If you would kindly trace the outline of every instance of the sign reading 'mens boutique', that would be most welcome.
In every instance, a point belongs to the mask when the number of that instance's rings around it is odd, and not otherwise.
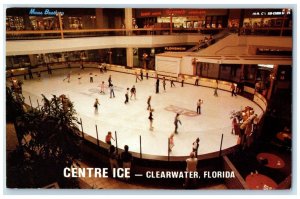
[[[42,10],[38,9],[32,8],[30,9],[28,14],[31,15],[46,16],[55,16],[59,14],[60,13],[62,15],[64,15],[64,12],[56,11],[58,10],[44,9]]]

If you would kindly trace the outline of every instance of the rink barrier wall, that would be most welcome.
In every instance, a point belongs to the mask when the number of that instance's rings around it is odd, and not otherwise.
[[[145,77],[147,71],[148,71],[150,78],[155,78],[157,75],[156,71],[151,70],[146,70],[139,68],[127,68],[123,66],[107,64],[107,69],[113,71],[118,72],[135,75],[135,71],[139,74],[142,69]],[[204,78],[199,78],[199,86],[214,88],[218,86],[219,90],[231,91],[230,85],[233,83],[224,81],[212,79]],[[149,160],[172,161],[170,162],[177,161],[184,161],[188,156],[171,156],[168,160],[168,154],[166,149],[166,156],[158,156],[147,154],[142,154],[143,160]],[[68,68],[68,62],[51,64],[51,70],[54,70],[70,68],[78,69],[83,62],[79,61],[77,62],[71,62],[72,64]],[[254,93],[253,101],[265,112],[267,107],[267,100],[263,96],[258,93]],[[83,138],[88,140],[92,143],[96,145],[99,143],[99,147],[103,147],[107,150],[109,145],[103,142],[92,137],[82,132]],[[201,160],[218,157],[219,151],[215,152],[197,156],[200,161]],[[99,63],[93,62],[84,62],[84,68],[98,68]],[[184,75],[184,82],[188,84],[194,84],[196,78],[190,76]],[[32,73],[41,72],[47,72],[47,66],[42,66],[32,69]],[[13,71],[13,76],[25,75],[28,71],[24,69]],[[236,146],[223,150],[222,151],[222,155],[226,155],[231,153],[235,151]],[[252,93],[254,89],[249,87],[244,86],[245,91]],[[139,158],[141,154],[132,152],[135,158]],[[264,113],[258,117],[263,118]]]

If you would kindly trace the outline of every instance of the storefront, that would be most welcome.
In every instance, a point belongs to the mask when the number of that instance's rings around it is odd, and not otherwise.
[[[6,30],[55,30],[60,29],[59,19],[58,15],[61,14],[61,20],[63,29],[86,29],[99,28],[105,26],[103,18],[109,18],[104,14],[107,12],[101,12],[102,16],[98,14],[98,18],[96,18],[96,14],[103,10],[102,9],[82,8],[7,8],[6,26]]]
[[[243,24],[244,27],[256,28],[269,27],[291,27],[292,25],[291,21],[292,19],[292,13],[291,9],[248,9],[250,10],[245,10],[245,12]]]
[[[222,28],[227,27],[228,11],[227,9],[217,9],[219,10],[213,9],[135,9],[134,13],[136,22],[139,28],[147,27],[168,28],[170,27],[170,24],[172,24],[172,28],[192,29],[209,28]]]

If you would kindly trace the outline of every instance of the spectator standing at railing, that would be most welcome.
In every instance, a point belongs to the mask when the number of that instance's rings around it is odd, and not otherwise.
[[[194,152],[191,152],[190,155],[191,156],[187,159],[186,160],[187,165],[186,166],[186,171],[190,173],[197,172],[197,165],[198,161],[197,157]],[[189,186],[195,186],[196,180],[196,178],[191,178],[190,180],[189,174],[185,179],[185,183],[183,185],[185,188]],[[191,182],[190,182],[192,179],[193,185],[190,185]]]
[[[117,169],[118,167],[117,156],[115,148],[112,144],[109,149],[109,159],[111,171],[113,171],[113,169]]]
[[[127,170],[128,168],[130,172],[132,161],[132,155],[129,151],[129,149],[128,145],[125,145],[124,148],[124,152],[122,152],[120,158],[122,162],[124,170],[126,168]],[[128,181],[128,178],[127,179]]]

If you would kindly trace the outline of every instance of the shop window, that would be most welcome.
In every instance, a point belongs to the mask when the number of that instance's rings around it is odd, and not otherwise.
[[[69,19],[69,25],[70,29],[82,29],[83,27],[82,21],[82,17],[71,17],[67,18]]]
[[[23,30],[25,29],[24,22],[24,18],[20,16],[7,16],[6,19],[6,30],[10,31],[17,30]]]

